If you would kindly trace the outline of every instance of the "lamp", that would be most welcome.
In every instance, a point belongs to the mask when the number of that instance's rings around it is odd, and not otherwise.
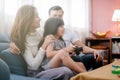
[[[116,22],[117,27],[118,28],[119,28],[120,16],[120,9],[116,9],[116,11],[115,9],[112,17],[112,21]],[[118,31],[118,29],[117,29],[117,31],[116,36],[120,36],[120,35]]]

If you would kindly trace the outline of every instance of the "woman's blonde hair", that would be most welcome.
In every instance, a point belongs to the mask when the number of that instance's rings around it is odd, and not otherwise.
[[[19,9],[17,13],[12,27],[11,36],[11,41],[15,43],[16,44],[19,49],[20,47],[20,50],[24,52],[25,49],[26,35],[30,33],[30,29],[32,28],[32,24],[34,19],[35,14],[35,10],[36,8],[30,5],[25,5],[23,6]]]

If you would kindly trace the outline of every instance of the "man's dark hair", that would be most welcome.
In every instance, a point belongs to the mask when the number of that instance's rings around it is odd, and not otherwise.
[[[49,9],[49,14],[50,16],[50,12],[53,10],[62,10],[64,14],[64,12],[63,9],[59,6],[54,6]]]

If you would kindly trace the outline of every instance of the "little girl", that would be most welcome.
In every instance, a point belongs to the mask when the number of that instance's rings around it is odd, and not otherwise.
[[[43,66],[44,69],[47,69],[59,67],[63,65],[67,66],[69,68],[78,73],[82,72],[86,72],[86,70],[83,64],[84,63],[78,62],[74,62],[71,58],[70,56],[74,54],[74,48],[75,47],[71,46],[66,47],[65,43],[62,37],[64,33],[64,23],[62,19],[56,18],[49,18],[46,22],[44,28],[44,29],[43,39],[40,44],[41,47],[43,40],[44,42],[44,38],[48,35],[54,35],[55,39],[55,40],[48,45],[46,49],[46,57],[50,59],[49,63],[48,64]],[[68,54],[71,53],[73,54]]]

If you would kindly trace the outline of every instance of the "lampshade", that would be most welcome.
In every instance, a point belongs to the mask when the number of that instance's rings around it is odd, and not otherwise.
[[[112,21],[120,21],[120,9],[116,9],[116,11],[115,9],[112,17]]]

